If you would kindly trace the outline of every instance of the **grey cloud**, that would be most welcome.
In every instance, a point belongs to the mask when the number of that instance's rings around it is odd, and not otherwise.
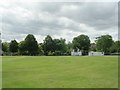
[[[61,11],[60,15],[63,16],[69,17],[70,18],[80,23],[85,23],[87,25],[94,27],[96,29],[105,29],[109,27],[109,28],[114,26],[115,24],[117,27],[117,19],[118,21],[117,17],[118,13],[117,15],[117,3],[85,3],[87,4],[82,4],[84,5],[80,6],[75,10],[74,10],[67,8],[65,12]],[[77,7],[79,4],[78,2],[78,4]]]
[[[12,5],[4,6],[4,5],[0,7],[4,10],[2,14],[3,16],[3,32],[2,30],[3,37],[1,37],[5,40],[16,38],[18,38],[18,40],[29,33],[31,33],[38,36],[39,35],[42,37],[46,36],[48,34],[58,37],[66,37],[67,41],[72,40],[68,37],[74,37],[74,36],[82,33],[87,34],[93,39],[93,35],[96,36],[104,33],[104,31],[105,31],[112,35],[112,32],[116,29],[117,25],[117,3],[76,3],[72,2],[66,3],[59,2],[61,3],[56,2],[52,3],[48,2],[40,3],[34,3],[36,2],[28,4],[20,3],[15,3]],[[114,38],[117,33],[115,30]],[[4,34],[13,34],[11,35],[7,35],[7,36]]]

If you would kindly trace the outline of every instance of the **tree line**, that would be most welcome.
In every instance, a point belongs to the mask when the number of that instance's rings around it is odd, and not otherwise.
[[[72,42],[70,42],[66,43],[66,40],[62,38],[58,39],[51,39],[53,38],[49,35],[47,35],[43,41],[43,43],[38,43],[36,39],[33,34],[28,34],[24,40],[18,43],[16,40],[11,40],[11,42],[10,43],[6,42],[2,42],[2,55],[27,55],[32,56],[41,55],[41,56],[43,55],[48,56],[71,55],[71,51],[74,49],[76,52],[78,48],[80,50],[81,50],[83,55],[87,55],[89,51],[98,51],[103,52],[107,55],[113,54],[117,54],[120,53],[120,41],[115,41],[111,38],[113,37],[109,35],[102,35],[98,37],[96,37],[95,43],[91,43],[89,38],[88,36],[83,34],[73,38]]]

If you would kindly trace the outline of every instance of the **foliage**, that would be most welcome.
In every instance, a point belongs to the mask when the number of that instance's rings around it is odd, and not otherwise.
[[[54,52],[55,48],[54,47],[54,41],[53,41],[51,36],[49,35],[47,35],[43,43],[42,47],[44,51],[45,56],[46,54],[47,56],[49,52]]]
[[[88,53],[90,45],[90,40],[88,36],[86,35],[82,35],[84,34],[80,35],[74,38],[72,42],[73,44],[73,49],[77,50],[78,49],[82,50],[83,54],[83,55]]]
[[[9,47],[9,51],[13,53],[18,52],[18,44],[16,40],[12,40],[10,43]]]
[[[97,51],[96,44],[95,43],[91,43],[90,50],[91,51]]]
[[[117,53],[115,52],[120,53],[120,41],[116,41],[114,42],[113,42],[112,46],[110,48],[110,52],[113,53]]]
[[[72,48],[73,46],[71,45],[74,45],[70,42],[69,41],[66,45],[67,48],[66,53],[67,55],[71,55]]]
[[[25,51],[26,51],[28,55],[37,55],[38,53],[38,48],[39,50],[38,45],[38,44],[35,37],[31,34],[28,34],[26,37],[24,43],[25,41]]]
[[[83,55],[88,55],[88,51],[100,51],[105,52],[105,54],[115,53],[117,53],[115,54],[120,53],[120,41],[114,41],[112,40],[112,36],[108,35],[104,35],[97,37],[95,43],[90,43],[90,40],[88,36],[87,35],[83,35],[83,34],[73,38],[72,43],[70,42],[66,43],[66,40],[62,38],[58,39],[51,39],[53,38],[49,35],[47,35],[43,41],[43,43],[39,43],[39,45],[36,39],[33,34],[28,34],[25,39],[25,40],[22,41],[18,43],[17,42],[16,40],[12,40],[10,43],[6,42],[2,42],[2,47],[3,55],[11,55],[11,53],[15,55],[42,55],[51,56],[55,55],[56,56],[67,55],[71,55],[71,52],[73,48],[76,52],[78,48],[80,50],[81,50]]]
[[[65,39],[61,39],[63,38],[59,39],[54,39],[54,43],[55,55],[64,55],[64,54],[66,51],[67,47],[66,46]]]
[[[39,55],[44,55],[44,50],[43,52],[42,44],[40,45],[39,43],[39,51],[38,49]]]
[[[115,45],[118,53],[120,53],[120,41],[115,41]]]
[[[96,38],[97,40],[96,41],[97,49],[103,52],[105,52],[105,54],[110,54],[110,47],[111,47],[113,43],[112,36],[108,35],[103,35],[101,36]]]
[[[8,52],[9,44],[7,42],[3,42],[2,45],[2,51],[4,52]]]
[[[19,44],[19,51],[20,55],[27,55],[26,48],[25,41],[21,41]]]

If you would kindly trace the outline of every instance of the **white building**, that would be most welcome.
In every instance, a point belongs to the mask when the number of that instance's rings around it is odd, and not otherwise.
[[[82,53],[79,49],[75,52],[74,48],[72,52],[71,51],[71,56],[81,56],[82,54]]]
[[[89,54],[89,56],[103,56],[104,54],[104,52],[98,52],[90,51]]]

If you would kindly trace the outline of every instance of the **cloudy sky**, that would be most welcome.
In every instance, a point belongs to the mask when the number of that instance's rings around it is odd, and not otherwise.
[[[96,39],[94,38],[101,35],[109,34],[112,35],[114,40],[117,40],[118,36],[118,23],[117,25],[118,19],[118,3],[116,2],[14,2],[10,3],[4,3],[0,4],[0,12],[2,16],[1,19],[0,23],[2,36],[2,40],[5,41],[9,41],[15,39],[18,41],[23,41],[27,34],[34,34],[38,42],[42,42],[46,35],[50,35],[54,38],[65,38],[67,42],[72,40],[75,37],[81,34],[84,34],[89,36],[92,42]]]

